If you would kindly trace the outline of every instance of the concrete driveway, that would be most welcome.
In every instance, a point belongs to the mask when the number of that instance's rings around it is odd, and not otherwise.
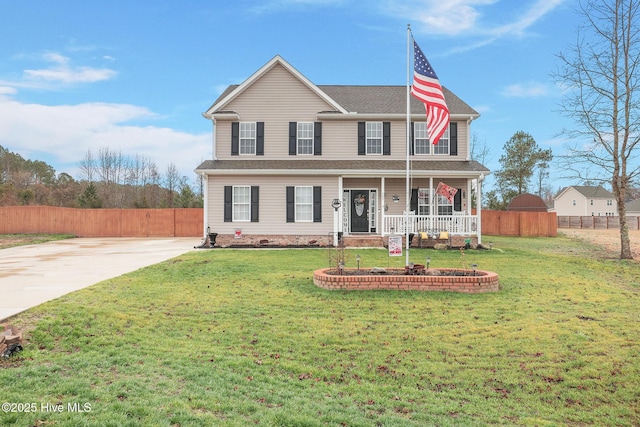
[[[178,256],[191,250],[202,242],[199,238],[78,238],[10,248],[0,250],[0,320],[6,319],[27,309],[98,282],[111,278]]]

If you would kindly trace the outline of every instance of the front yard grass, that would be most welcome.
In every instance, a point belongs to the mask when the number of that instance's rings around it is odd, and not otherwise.
[[[477,265],[479,269],[497,271],[502,285],[499,293],[476,295],[387,291],[331,292],[313,286],[312,270],[329,266],[329,249],[289,250],[199,250],[79,291],[20,314],[13,322],[25,330],[28,341],[20,356],[0,363],[2,402],[35,403],[36,412],[0,412],[1,425],[166,426],[374,426],[591,425],[632,426],[640,424],[640,263],[616,261],[596,247],[563,237],[542,239],[484,237],[493,242],[493,251],[451,251],[411,250],[411,261],[421,263],[430,255],[432,268]],[[361,254],[363,268],[404,265],[404,258],[388,258],[385,250],[347,250],[347,267],[355,267],[355,254]],[[61,404],[61,414],[47,410]]]

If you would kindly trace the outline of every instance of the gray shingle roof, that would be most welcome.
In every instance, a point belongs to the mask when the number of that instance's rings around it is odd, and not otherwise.
[[[584,196],[588,198],[602,198],[613,199],[614,197],[613,193],[609,192],[601,186],[570,186],[575,189]]]
[[[297,159],[275,160],[254,159],[248,160],[205,160],[196,170],[236,171],[240,173],[251,170],[269,171],[269,170],[308,171],[320,170],[341,172],[347,171],[353,172],[366,171],[391,171],[404,172],[406,168],[405,160],[325,160],[315,159],[301,160]],[[414,161],[410,163],[413,171],[436,172],[465,172],[474,174],[489,173],[489,169],[475,161]]]
[[[339,85],[318,85],[317,87],[348,111],[363,114],[406,114],[406,86],[361,86]],[[445,98],[451,114],[472,115],[480,115],[476,111],[447,88],[443,87]],[[419,114],[425,112],[424,104],[411,95],[410,105],[412,114]],[[220,95],[213,105],[219,102],[236,89],[240,85],[231,85]]]

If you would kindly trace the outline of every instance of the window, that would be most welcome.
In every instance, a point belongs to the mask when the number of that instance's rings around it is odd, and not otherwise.
[[[438,143],[433,146],[434,150],[433,154],[440,155],[449,155],[450,139],[450,132],[448,127],[438,141]]]
[[[382,122],[366,122],[366,154],[382,154]]]
[[[572,205],[575,206],[576,206],[576,200],[574,200],[576,199],[572,200]]]
[[[417,215],[429,215],[430,213],[429,209],[430,203],[429,189],[423,188],[418,190],[418,210]]]
[[[302,155],[313,155],[314,153],[313,147],[314,135],[314,122],[297,122],[297,154]]]
[[[611,200],[607,200],[607,206],[611,206],[613,205],[613,201]]]
[[[250,207],[251,197],[250,186],[234,186],[233,189],[233,221],[250,221],[250,215],[251,211]]]
[[[224,222],[259,222],[259,186],[243,186],[224,186]]]
[[[256,122],[240,122],[240,137],[239,151],[240,155],[256,155]]]
[[[453,213],[453,204],[445,197],[441,195],[438,195],[438,215],[452,215]]]
[[[295,187],[295,222],[309,222],[313,221],[313,187],[309,186],[302,187]]]
[[[286,186],[286,222],[290,223],[297,222],[322,222],[322,188],[319,186]]]
[[[593,206],[594,205],[594,201],[592,198],[590,201],[590,205]]]
[[[430,145],[427,132],[426,122],[414,122],[414,154],[421,155],[430,154]]]

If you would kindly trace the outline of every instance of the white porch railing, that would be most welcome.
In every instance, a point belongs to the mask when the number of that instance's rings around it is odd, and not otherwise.
[[[474,215],[437,215],[432,216],[426,215],[418,215],[410,214],[408,217],[408,223],[409,233],[426,232],[434,234],[445,231],[452,235],[477,235],[478,216]],[[384,219],[382,235],[395,234],[406,234],[405,222],[407,218],[403,215],[386,215]]]

